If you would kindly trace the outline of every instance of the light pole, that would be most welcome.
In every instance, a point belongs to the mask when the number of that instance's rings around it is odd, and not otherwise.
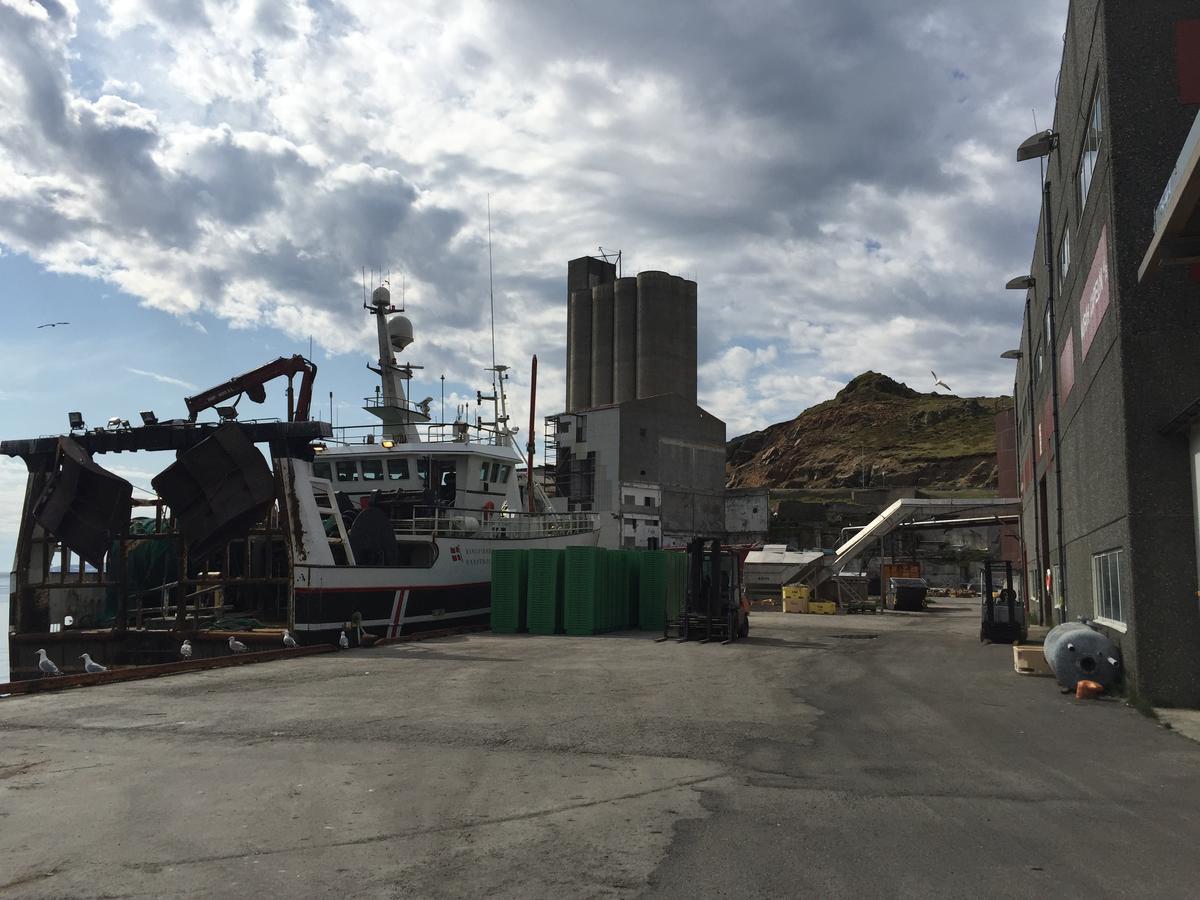
[[[1062,621],[1068,618],[1067,564],[1065,553],[1062,477],[1061,470],[1058,362],[1054,293],[1055,281],[1052,228],[1051,186],[1043,168],[1041,172],[1042,184],[1042,210],[1046,280],[1046,316],[1051,386],[1052,446],[1056,496],[1056,524],[1059,571],[1056,581],[1062,597]],[[1028,137],[1017,149],[1016,156],[1018,162],[1034,159],[1043,160],[1059,146],[1059,135],[1051,129]],[[1030,276],[1030,288],[1035,280]],[[1026,315],[1028,320],[1029,309],[1027,304]]]

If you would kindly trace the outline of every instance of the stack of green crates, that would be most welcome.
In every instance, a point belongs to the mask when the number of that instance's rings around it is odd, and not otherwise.
[[[578,635],[596,634],[606,629],[608,610],[608,562],[603,547],[567,547],[565,554],[564,628],[567,634]]]
[[[668,553],[660,550],[641,551],[641,560],[638,590],[638,623],[641,630],[654,631],[662,631],[665,625],[665,610],[668,579]]]
[[[526,630],[527,620],[528,551],[516,549],[497,549],[492,552],[491,561],[491,630],[497,633],[515,633]]]
[[[639,616],[640,594],[639,587],[641,563],[643,556],[642,552],[635,550],[628,550],[623,553],[626,561],[626,569],[624,582],[625,590],[622,607],[625,613],[626,621],[626,627],[632,628],[639,627]]]
[[[554,634],[563,632],[564,610],[564,555],[562,550],[546,549],[532,549],[527,551],[528,555],[527,620],[529,632],[535,634]]]

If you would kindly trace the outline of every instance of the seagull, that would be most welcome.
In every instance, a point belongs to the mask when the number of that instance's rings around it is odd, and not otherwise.
[[[235,639],[235,637],[231,636],[229,638],[229,648],[233,653],[238,654],[246,652],[247,648],[245,644]]]
[[[189,659],[192,657],[193,651],[190,640],[184,640],[184,641],[180,648],[180,655],[185,659]]]
[[[932,370],[930,370],[934,380],[935,387],[939,386],[946,389],[948,393],[952,393],[952,389],[943,381],[939,379],[936,373]]]
[[[297,648],[297,643],[288,630],[284,628],[283,635],[283,643],[286,648]]]
[[[49,660],[44,649],[39,649],[37,652],[39,659],[38,666],[43,676],[57,676],[62,674],[53,661]]]
[[[343,630],[340,634],[338,642],[339,647],[344,650],[349,648],[349,641],[345,631]]]
[[[55,322],[45,323],[36,327],[39,329],[49,327],[53,328],[62,325],[68,325],[71,323],[64,321]]]
[[[108,668],[93,661],[88,653],[84,653],[81,657],[84,661],[85,669],[86,673],[102,673],[108,671]]]

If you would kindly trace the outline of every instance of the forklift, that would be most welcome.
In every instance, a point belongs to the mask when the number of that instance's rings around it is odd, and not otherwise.
[[[695,640],[705,643],[716,640],[725,645],[749,635],[749,601],[743,596],[742,573],[742,555],[732,549],[723,549],[720,539],[695,538],[689,544],[687,550],[687,578],[683,607],[678,618],[667,617],[661,642],[674,635],[679,642]]]
[[[981,619],[980,642],[1013,644],[1022,642],[1027,637],[1027,626],[1024,604],[1018,601],[1013,584],[1012,563],[1007,561],[1000,563],[985,558],[981,573]],[[999,574],[999,570],[1003,570],[1003,586],[996,591],[994,573]]]

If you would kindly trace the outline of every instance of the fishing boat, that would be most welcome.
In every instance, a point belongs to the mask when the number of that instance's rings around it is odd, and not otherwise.
[[[317,366],[302,356],[278,359],[185,400],[189,418],[161,421],[149,410],[138,427],[119,417],[90,430],[79,413],[72,413],[68,435],[0,442],[0,452],[26,461],[28,475],[10,587],[14,647],[64,628],[193,632],[236,619],[289,630],[303,643],[335,641],[347,630],[353,640],[399,636],[415,631],[489,622],[491,554],[497,548],[551,548],[597,544],[599,532],[595,514],[560,512],[532,474],[532,425],[524,454],[508,415],[508,367],[492,363],[490,393],[478,392],[475,417],[462,405],[451,423],[432,420],[429,400],[413,404],[409,394],[416,365],[396,361],[414,342],[413,322],[381,283],[362,307],[377,323],[379,387],[363,402],[374,423],[340,428],[308,418]],[[177,460],[152,479],[153,497],[132,498],[133,485],[98,463],[105,453],[175,450]],[[269,379],[287,376],[287,420],[239,418],[238,404],[244,397],[262,404]],[[199,421],[200,413],[216,409],[218,421]]]
[[[595,514],[557,512],[540,484],[530,477],[533,459],[524,457],[508,418],[506,366],[493,365],[491,394],[477,394],[477,405],[491,405],[492,419],[470,421],[461,407],[453,423],[431,421],[429,400],[414,404],[407,394],[415,366],[394,361],[415,340],[411,319],[391,304],[389,288],[380,285],[366,307],[377,323],[380,389],[364,402],[364,409],[379,419],[378,425],[334,429],[334,440],[317,443],[314,461],[281,457],[275,464],[294,488],[287,497],[303,527],[293,571],[295,600],[294,627],[299,634],[321,639],[337,632],[353,613],[361,616],[362,627],[392,636],[430,626],[486,621],[489,612],[491,552],[496,548],[559,548],[571,545],[596,545],[599,533]]]

